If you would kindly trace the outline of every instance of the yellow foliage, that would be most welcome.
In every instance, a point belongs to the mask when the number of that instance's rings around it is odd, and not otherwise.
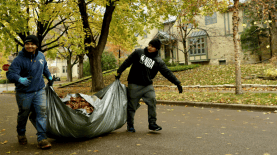
[[[277,69],[274,69],[273,68],[265,70],[264,75],[268,77],[277,77]]]

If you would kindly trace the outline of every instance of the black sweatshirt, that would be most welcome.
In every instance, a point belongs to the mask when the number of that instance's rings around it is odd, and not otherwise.
[[[126,68],[132,65],[127,79],[129,84],[134,84],[147,86],[146,85],[154,84],[153,83],[152,79],[157,75],[158,71],[166,78],[171,82],[176,85],[180,84],[181,83],[175,76],[167,67],[162,59],[158,56],[158,52],[150,53],[148,52],[147,47],[144,49],[136,49],[123,63],[116,72],[121,74]]]

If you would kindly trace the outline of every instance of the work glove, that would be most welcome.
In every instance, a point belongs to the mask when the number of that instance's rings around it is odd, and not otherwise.
[[[20,83],[24,85],[25,86],[29,86],[31,82],[28,78],[26,78],[20,77],[18,81]]]
[[[183,87],[182,89],[181,83],[177,85],[177,87],[179,91],[179,93],[182,93],[183,91]]]
[[[119,73],[118,72],[115,76],[115,79],[120,79],[121,74]]]
[[[48,79],[48,84],[49,86],[53,86],[54,81],[52,77],[50,76]],[[55,80],[55,76],[54,74],[54,78]]]

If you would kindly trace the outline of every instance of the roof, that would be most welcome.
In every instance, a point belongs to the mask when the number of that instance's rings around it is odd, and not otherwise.
[[[177,16],[170,16],[172,17],[168,17],[170,18],[168,19],[163,22],[164,24],[169,23],[175,22],[177,18]]]
[[[191,33],[188,37],[193,37],[204,36],[208,34],[204,31],[195,31]]]
[[[162,39],[169,40],[176,40],[176,38],[170,35],[166,32],[161,31],[158,31],[157,35],[156,33],[156,37],[160,38],[161,36]]]

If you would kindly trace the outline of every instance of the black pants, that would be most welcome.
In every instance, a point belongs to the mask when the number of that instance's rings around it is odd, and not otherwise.
[[[148,122],[151,123],[156,123],[157,118],[156,117],[156,98],[154,89],[153,85],[144,86],[133,84],[128,84],[128,96],[127,115],[127,124],[129,125],[133,125],[134,123],[134,118],[136,110],[140,107],[139,100],[142,98],[144,102],[148,105]]]

